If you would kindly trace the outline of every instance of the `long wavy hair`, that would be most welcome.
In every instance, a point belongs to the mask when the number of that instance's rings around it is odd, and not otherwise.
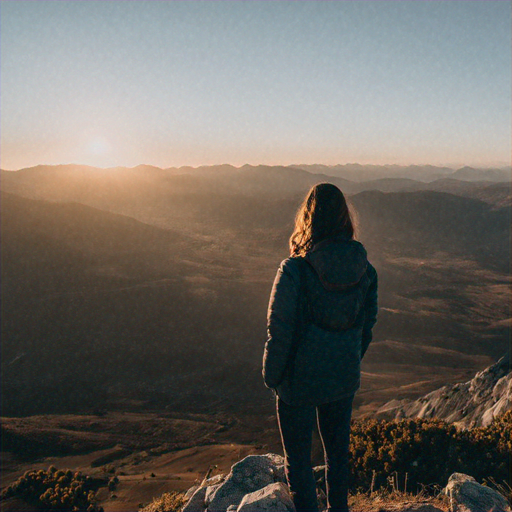
[[[322,183],[313,186],[298,209],[295,219],[295,227],[289,241],[290,256],[303,256],[317,243],[325,239],[340,235],[344,236],[349,239],[354,239],[356,235],[356,229],[355,214],[351,209],[340,189],[331,183]]]

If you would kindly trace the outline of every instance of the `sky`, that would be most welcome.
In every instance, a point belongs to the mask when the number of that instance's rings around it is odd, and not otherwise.
[[[511,1],[406,0],[340,1],[261,0],[159,1],[126,0],[46,1],[1,0],[0,7],[0,168],[15,169],[42,164],[78,163],[104,167],[149,164],[161,167],[230,163],[280,165],[319,163],[330,165],[348,163],[510,166],[512,129]]]

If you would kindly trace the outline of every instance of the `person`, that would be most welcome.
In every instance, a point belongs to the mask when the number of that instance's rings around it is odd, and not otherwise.
[[[316,418],[324,450],[326,469],[327,511],[332,512],[348,512],[348,458],[351,414],[354,395],[360,385],[360,363],[372,339],[372,329],[377,319],[377,272],[368,261],[365,247],[355,239],[355,224],[342,191],[333,184],[321,183],[311,189],[297,212],[294,230],[290,239],[290,256],[281,263],[272,288],[267,317],[267,336],[263,359],[263,376],[265,385],[276,392],[277,415],[285,459],[285,473],[296,511],[318,512],[316,487],[311,460],[312,432]]]

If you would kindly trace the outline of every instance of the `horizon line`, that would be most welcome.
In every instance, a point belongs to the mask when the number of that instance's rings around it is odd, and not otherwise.
[[[501,163],[493,165],[450,164],[430,164],[426,163],[420,164],[377,164],[371,163],[361,164],[357,162],[351,162],[331,164],[317,163],[308,164],[304,163],[282,164],[252,164],[246,163],[239,166],[229,163],[203,164],[196,166],[190,165],[186,165],[163,167],[151,164],[142,163],[132,166],[123,165],[109,166],[105,167],[81,163],[71,162],[72,163],[52,164],[46,164],[44,163],[16,169],[8,169],[0,168],[0,170],[8,172],[14,172],[41,167],[60,167],[73,166],[88,167],[107,171],[117,169],[135,169],[139,167],[151,167],[162,170],[181,169],[186,168],[195,170],[203,168],[216,167],[230,167],[239,170],[245,167],[276,167],[295,168],[317,166],[332,168],[342,166],[377,167],[399,168],[420,167],[432,167],[442,169],[450,169],[455,171],[464,168],[470,168],[482,170],[489,170],[493,169],[506,170],[512,170],[512,163]]]

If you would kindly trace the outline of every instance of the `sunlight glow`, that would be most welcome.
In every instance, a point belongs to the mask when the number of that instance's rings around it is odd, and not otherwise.
[[[88,148],[91,153],[96,156],[103,156],[108,154],[111,150],[111,146],[108,140],[104,137],[98,136],[89,141]]]

